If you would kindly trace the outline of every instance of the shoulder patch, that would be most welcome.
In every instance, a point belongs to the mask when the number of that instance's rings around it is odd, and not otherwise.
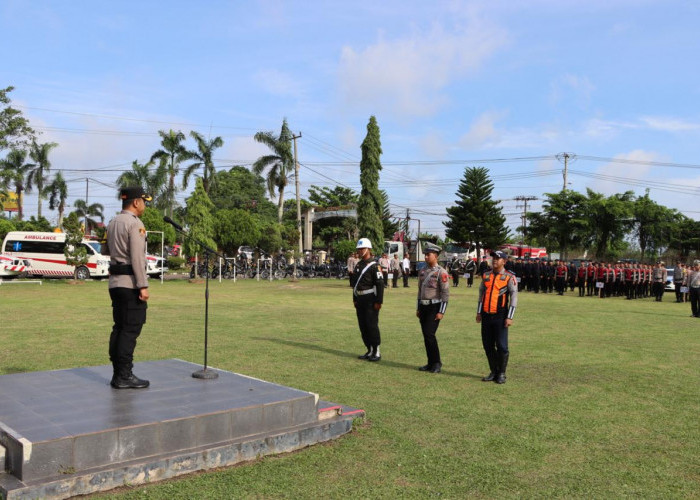
[[[146,229],[144,228],[139,228],[139,233],[143,236],[147,235],[146,234]]]
[[[377,271],[376,276],[377,274],[377,278],[381,280],[382,278],[383,280],[383,275],[381,271]]]
[[[448,277],[446,273],[442,273],[441,276],[441,280],[444,284],[445,283],[448,281]]]

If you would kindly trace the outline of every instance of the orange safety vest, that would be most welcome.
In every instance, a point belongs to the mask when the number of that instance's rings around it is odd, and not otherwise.
[[[501,312],[506,309],[507,303],[507,289],[509,281],[513,276],[507,272],[496,275],[490,273],[484,276],[482,282],[486,289],[484,295],[482,307],[482,312],[490,314],[495,314]]]

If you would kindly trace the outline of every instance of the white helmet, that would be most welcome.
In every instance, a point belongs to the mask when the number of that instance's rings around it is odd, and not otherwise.
[[[367,248],[372,249],[372,245],[370,240],[367,238],[362,238],[358,240],[356,247],[356,249]]]

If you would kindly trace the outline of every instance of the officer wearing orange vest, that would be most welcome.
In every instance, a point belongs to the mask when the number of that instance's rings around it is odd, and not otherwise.
[[[500,385],[506,382],[505,374],[509,356],[508,343],[508,328],[512,325],[514,313],[517,306],[517,298],[518,294],[516,278],[514,274],[505,270],[504,266],[508,255],[500,251],[495,251],[491,253],[492,259],[492,271],[488,271],[483,274],[479,292],[479,299],[476,317],[476,322],[481,324],[482,343],[489,363],[490,373],[482,381],[493,381]]]

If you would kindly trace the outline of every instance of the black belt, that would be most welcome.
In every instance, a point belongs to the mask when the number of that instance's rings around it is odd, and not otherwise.
[[[109,273],[112,275],[135,275],[131,264],[110,264],[109,269]]]

